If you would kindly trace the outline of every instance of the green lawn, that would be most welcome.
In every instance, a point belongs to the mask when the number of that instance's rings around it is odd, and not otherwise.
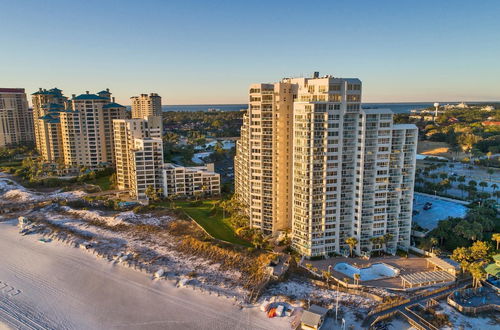
[[[251,247],[250,243],[237,237],[232,228],[229,224],[227,218],[223,218],[222,210],[219,207],[215,215],[210,215],[213,205],[218,201],[203,201],[201,206],[192,206],[193,201],[185,201],[181,202],[175,202],[175,205],[179,207],[183,210],[190,216],[210,234],[215,238],[232,243]]]
[[[107,176],[105,176],[97,178],[93,184],[98,185],[102,190],[103,191],[110,190],[110,186],[111,184],[110,179],[111,175]]]

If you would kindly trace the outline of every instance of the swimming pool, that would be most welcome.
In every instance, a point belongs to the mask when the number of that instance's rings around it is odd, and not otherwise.
[[[354,274],[361,274],[360,281],[364,281],[375,280],[383,278],[394,277],[399,275],[399,269],[384,263],[377,263],[373,264],[369,267],[359,268],[348,263],[343,262],[337,263],[333,269],[344,274],[354,279]]]

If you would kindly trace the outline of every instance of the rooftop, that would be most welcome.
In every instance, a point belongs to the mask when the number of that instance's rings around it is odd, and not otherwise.
[[[102,97],[95,94],[81,94],[81,95],[73,97],[73,100],[107,100],[107,98]]]
[[[119,104],[114,102],[107,104],[102,107],[104,108],[125,108],[125,106]]]

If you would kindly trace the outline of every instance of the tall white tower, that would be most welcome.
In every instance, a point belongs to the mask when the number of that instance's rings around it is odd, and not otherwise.
[[[437,101],[435,104],[434,102],[435,112],[435,117],[439,116],[438,115],[438,110],[440,105]]]

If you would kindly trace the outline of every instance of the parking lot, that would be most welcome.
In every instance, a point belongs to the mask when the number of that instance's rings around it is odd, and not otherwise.
[[[415,199],[413,209],[419,212],[419,214],[413,216],[413,221],[422,227],[431,230],[437,227],[438,222],[449,217],[463,217],[466,215],[467,207],[460,203],[431,196],[417,193],[415,193]],[[426,202],[431,202],[433,206],[428,210],[424,210],[424,206]]]

